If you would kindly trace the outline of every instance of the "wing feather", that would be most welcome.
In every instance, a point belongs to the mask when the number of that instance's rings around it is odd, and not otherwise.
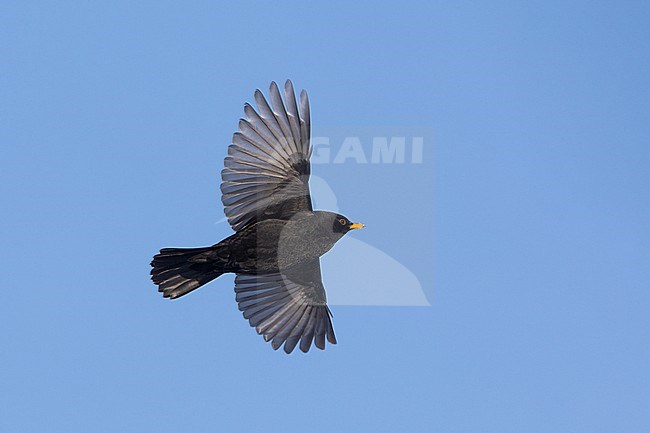
[[[300,120],[293,86],[291,82],[287,81],[284,86],[284,90],[286,105],[286,115],[290,128],[294,143],[296,146],[296,153],[303,153],[300,129]]]
[[[300,266],[282,274],[254,275],[238,274],[235,280],[236,299],[240,310],[251,325],[276,350],[283,346],[286,353],[291,353],[298,344],[303,353],[309,351],[313,340],[316,348],[325,349],[325,339],[332,344],[336,344],[329,308],[326,303],[325,289],[322,284],[319,260]]]
[[[301,127],[301,142],[303,145],[303,153],[307,155],[308,160],[311,156],[312,148],[310,144],[310,110],[308,96],[306,91],[302,90],[300,94]]]
[[[245,119],[240,119],[237,132],[233,134],[232,144],[228,147],[228,155],[225,159],[221,185],[222,199],[226,216],[233,229],[237,231],[246,226],[265,219],[289,219],[297,213],[313,210],[308,184],[310,171],[309,157],[311,156],[309,106],[307,96],[303,89],[300,95],[300,106],[297,102],[292,82],[286,81],[284,88],[284,102],[276,83],[272,82],[269,89],[270,105],[258,89],[254,95],[257,111],[249,104],[245,104],[244,109]]]
[[[295,141],[290,127],[286,108],[285,107],[278,87],[276,83],[272,82],[269,89],[269,96],[270,94],[272,112],[275,117],[277,122],[288,145],[291,150],[290,154],[295,154],[299,153],[298,145]]]

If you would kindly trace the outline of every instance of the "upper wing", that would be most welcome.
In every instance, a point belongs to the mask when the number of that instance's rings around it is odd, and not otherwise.
[[[331,312],[327,306],[325,292],[321,279],[319,259],[291,270],[283,271],[283,274],[257,275],[237,274],[235,281],[235,289],[238,305],[244,316],[259,334],[263,335],[265,341],[271,341],[272,346],[276,351],[283,343],[285,353],[291,353],[300,340],[300,350],[307,352],[310,348],[312,341],[320,349],[325,349],[325,337],[332,344],[337,344],[331,320]]]
[[[270,107],[260,90],[256,90],[255,96],[258,112],[248,102],[244,108],[246,118],[239,121],[239,131],[234,133],[233,142],[228,149],[228,155],[225,159],[221,185],[222,199],[227,219],[236,232],[249,224],[265,219],[290,219],[296,212],[313,210],[308,185],[310,170],[309,158],[311,154],[310,137],[310,114],[307,93],[303,90],[300,95],[300,112],[299,114],[292,82],[287,80],[284,87],[286,106],[283,102],[278,87],[274,81],[270,86]]]

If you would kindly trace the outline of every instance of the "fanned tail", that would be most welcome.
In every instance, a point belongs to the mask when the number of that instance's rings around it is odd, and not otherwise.
[[[173,299],[180,297],[194,290],[220,276],[225,272],[211,253],[215,250],[215,247],[203,247],[201,248],[165,248],[153,257],[151,274],[151,278],[158,287],[158,291],[163,293],[163,297]]]

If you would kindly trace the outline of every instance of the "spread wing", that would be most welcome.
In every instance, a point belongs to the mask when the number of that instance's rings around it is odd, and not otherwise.
[[[237,274],[235,281],[236,298],[239,308],[252,327],[267,341],[271,341],[272,347],[276,350],[283,345],[285,353],[291,353],[297,344],[303,352],[308,352],[313,342],[320,349],[325,349],[325,338],[332,344],[337,344],[331,320],[331,313],[326,303],[326,297],[321,278],[319,259],[286,271],[281,274],[257,275]]]
[[[266,219],[290,219],[296,212],[313,210],[308,184],[310,172],[310,114],[307,93],[303,90],[300,95],[300,111],[299,111],[291,81],[287,80],[284,87],[285,100],[284,104],[276,82],[270,84],[270,106],[259,89],[254,96],[258,111],[247,103],[244,108],[246,118],[239,121],[239,131],[234,133],[232,143],[228,149],[228,155],[225,159],[221,185],[222,199],[226,216],[235,232],[252,223]]]

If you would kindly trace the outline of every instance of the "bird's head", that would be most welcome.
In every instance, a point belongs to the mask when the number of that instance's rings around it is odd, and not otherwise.
[[[340,235],[343,235],[352,230],[363,228],[366,226],[361,223],[356,222],[352,222],[346,217],[342,215],[330,212],[321,212],[316,212],[321,220],[323,225],[331,227],[333,232]]]

